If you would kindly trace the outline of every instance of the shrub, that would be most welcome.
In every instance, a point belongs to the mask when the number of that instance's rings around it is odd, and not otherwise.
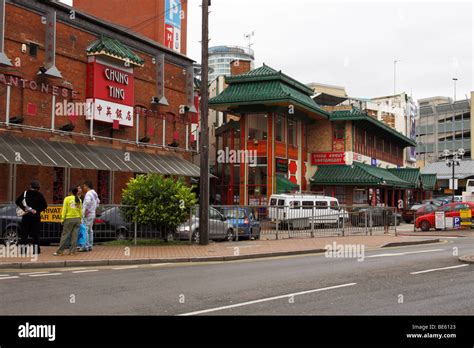
[[[122,207],[122,215],[128,221],[146,225],[160,226],[164,228],[174,229],[182,223],[186,221],[189,216],[190,208],[197,203],[196,195],[192,192],[192,187],[188,187],[182,179],[176,180],[172,178],[166,178],[161,175],[155,174],[149,174],[147,175],[139,175],[135,178],[130,180],[122,192],[122,204],[131,207]]]

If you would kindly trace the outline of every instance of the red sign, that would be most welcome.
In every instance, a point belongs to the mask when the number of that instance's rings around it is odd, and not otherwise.
[[[345,164],[345,152],[318,152],[316,153],[312,153],[311,156],[311,164],[314,165],[320,165],[341,164]]]
[[[169,25],[170,24],[165,24],[165,45],[166,47],[171,49],[173,48],[174,34],[174,30],[173,26]]]
[[[123,105],[134,106],[134,78],[132,73],[123,70],[108,66],[95,62],[88,63],[87,74],[87,98],[92,98],[99,99]]]

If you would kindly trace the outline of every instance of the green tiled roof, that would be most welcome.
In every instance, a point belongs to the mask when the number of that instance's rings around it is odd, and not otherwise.
[[[405,136],[399,132],[382,122],[373,117],[370,116],[365,112],[354,107],[350,110],[340,110],[332,112],[330,116],[330,121],[341,121],[345,120],[356,121],[365,121],[370,123],[384,131],[389,134],[397,138],[401,141],[408,146],[416,146],[416,141],[413,140]]]
[[[418,188],[420,183],[420,169],[418,168],[388,168],[390,169],[386,169],[401,179],[408,182],[412,185],[412,188]]]
[[[230,106],[275,103],[281,102],[298,105],[309,111],[328,117],[329,113],[320,107],[311,97],[313,93],[311,89],[299,82],[265,65],[261,67],[244,74],[230,77],[226,77],[226,83],[230,85],[221,93],[208,101],[210,106]]]
[[[296,184],[289,180],[285,177],[282,175],[276,175],[276,193],[289,193],[293,190],[295,190],[299,189],[299,185]]]
[[[421,181],[424,189],[429,190],[434,190],[436,186],[437,178],[437,174],[421,174]]]
[[[411,184],[395,175],[386,169],[370,166],[365,164],[354,162],[352,166],[346,165],[323,165],[319,166],[315,174],[311,180],[312,183],[318,185],[369,185],[380,186],[380,185],[404,188],[410,188]]]
[[[137,55],[127,46],[123,44],[118,40],[103,36],[101,38],[90,45],[87,50],[88,55],[98,55],[102,54],[113,57],[119,59],[123,61],[127,61],[131,64],[138,66],[144,66],[144,60]]]

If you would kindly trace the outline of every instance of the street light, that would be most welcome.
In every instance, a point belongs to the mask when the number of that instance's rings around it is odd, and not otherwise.
[[[451,168],[452,166],[452,186],[450,185],[452,189],[452,202],[454,202],[455,190],[455,168],[456,166],[460,166],[462,159],[465,153],[465,149],[464,151],[463,147],[452,153],[447,149],[446,148],[443,152],[443,156],[445,157],[446,165]]]
[[[458,80],[459,79],[455,77],[453,78],[452,79],[454,83],[454,103],[456,100],[456,83]]]

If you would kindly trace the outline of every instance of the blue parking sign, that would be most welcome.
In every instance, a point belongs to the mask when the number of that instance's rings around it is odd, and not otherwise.
[[[165,5],[165,23],[179,29],[181,28],[181,11],[182,9],[181,4],[181,0],[166,0]]]
[[[461,222],[461,218],[459,217],[454,217],[453,220],[453,227],[456,228],[460,228]]]

